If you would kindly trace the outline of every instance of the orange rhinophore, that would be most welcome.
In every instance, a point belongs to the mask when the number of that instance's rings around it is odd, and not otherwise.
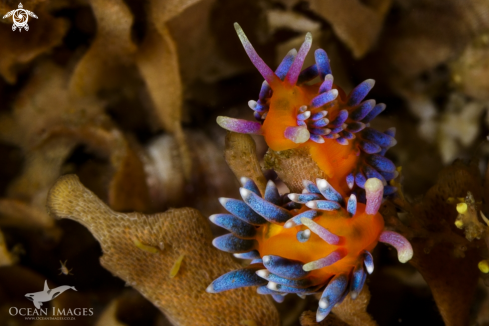
[[[397,176],[395,165],[384,156],[387,149],[395,145],[395,129],[390,129],[382,133],[369,127],[369,122],[386,108],[384,104],[376,104],[374,100],[363,100],[374,85],[374,80],[365,80],[347,96],[334,82],[326,52],[320,49],[315,51],[316,64],[302,71],[302,65],[311,45],[312,38],[309,33],[298,52],[294,49],[289,52],[274,73],[257,54],[239,26],[234,25],[250,59],[265,79],[257,101],[249,101],[250,108],[254,110],[257,122],[223,117],[216,118],[220,126],[231,131],[263,135],[271,150],[280,151],[302,147],[307,149],[315,162],[327,177],[314,182],[305,180],[303,193],[280,195],[273,181],[269,181],[263,194],[249,178],[242,178],[240,192],[242,199],[220,198],[220,202],[230,214],[216,214],[209,217],[213,223],[226,229],[232,233],[215,238],[213,243],[218,249],[234,253],[237,258],[252,259],[250,266],[223,275],[210,284],[206,291],[214,293],[246,286],[258,286],[258,294],[271,294],[278,303],[288,294],[306,295],[320,293],[321,297],[317,314],[317,321],[323,320],[335,304],[341,303],[349,293],[354,300],[362,290],[367,274],[373,271],[372,251],[380,240],[397,248],[399,260],[403,263],[411,259],[413,251],[409,242],[400,234],[384,230],[384,220],[378,211],[384,195],[392,194],[396,189],[386,183]],[[321,82],[311,85],[305,84],[318,76]]]

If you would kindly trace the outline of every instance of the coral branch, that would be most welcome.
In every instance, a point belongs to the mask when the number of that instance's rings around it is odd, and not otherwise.
[[[155,215],[145,215],[138,213],[125,214],[114,212],[92,193],[84,187],[75,175],[68,175],[60,178],[49,193],[48,206],[50,213],[60,218],[70,218],[86,226],[100,243],[104,253],[100,260],[103,266],[135,288],[166,314],[173,324],[184,325],[238,325],[241,320],[251,319],[262,325],[279,325],[278,312],[265,297],[260,296],[251,288],[240,289],[217,295],[208,294],[204,291],[211,281],[226,272],[240,267],[228,254],[218,251],[211,246],[211,235],[207,222],[196,210],[188,208],[175,209]],[[164,250],[155,254],[141,250],[133,243],[133,238],[153,247],[158,247],[160,242],[167,244]],[[181,255],[186,255],[177,275],[173,279],[168,276],[174,264]]]
[[[231,132],[228,132],[225,140],[225,151],[224,155],[227,163],[237,178],[248,177],[254,181],[262,193],[265,193],[265,190],[267,182],[261,170],[261,168],[256,155],[256,148],[254,140],[248,135]]]

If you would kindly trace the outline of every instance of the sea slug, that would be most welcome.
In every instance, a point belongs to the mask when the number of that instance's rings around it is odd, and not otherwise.
[[[236,31],[250,59],[265,79],[257,101],[249,101],[249,107],[254,110],[257,122],[218,116],[217,121],[220,126],[233,132],[263,135],[268,146],[275,152],[305,147],[314,161],[327,177],[314,181],[305,180],[303,193],[280,194],[274,182],[269,181],[263,194],[251,179],[242,177],[240,192],[242,199],[220,198],[221,205],[230,213],[209,216],[213,223],[232,232],[216,238],[212,243],[218,249],[233,253],[238,258],[253,260],[249,266],[223,275],[212,282],[207,289],[210,294],[246,286],[258,286],[258,294],[271,294],[276,301],[281,302],[286,294],[306,295],[321,293],[317,315],[317,321],[323,320],[335,305],[342,302],[349,293],[354,300],[362,289],[368,273],[372,273],[374,267],[371,253],[379,241],[387,243],[397,248],[399,260],[404,263],[412,258],[413,250],[409,242],[400,234],[384,229],[384,220],[378,211],[384,197],[397,191],[388,182],[397,176],[396,166],[384,156],[386,151],[396,144],[394,128],[382,133],[370,127],[369,122],[385,109],[385,105],[364,99],[375,83],[371,79],[364,81],[348,95],[334,83],[327,54],[322,48],[315,51],[316,64],[301,71],[304,60],[311,46],[312,37],[309,33],[298,52],[294,49],[288,53],[274,73],[257,54],[239,25],[235,24]],[[318,76],[320,81],[314,84],[306,84]]]
[[[263,135],[268,146],[276,152],[306,146],[312,158],[327,177],[332,186],[344,196],[348,195],[355,186],[363,190],[365,181],[369,178],[379,178],[384,184],[384,194],[389,195],[397,190],[386,183],[397,176],[396,166],[384,156],[386,151],[396,144],[394,127],[382,132],[369,127],[369,122],[385,109],[385,104],[376,104],[375,100],[367,100],[363,101],[374,85],[374,80],[369,79],[361,83],[347,95],[334,81],[327,54],[322,48],[315,51],[315,64],[301,71],[304,60],[311,46],[312,38],[309,32],[298,53],[294,48],[287,54],[275,72],[266,65],[256,52],[237,22],[235,28],[246,52],[265,80],[261,88],[258,101],[249,101],[250,108],[254,110],[256,121],[250,121],[219,116],[216,122],[222,127],[233,132]],[[364,192],[357,189],[359,200],[364,203]],[[305,83],[317,77],[321,80],[311,85]]]

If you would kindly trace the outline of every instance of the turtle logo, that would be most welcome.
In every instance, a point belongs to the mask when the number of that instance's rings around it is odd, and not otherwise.
[[[13,16],[13,21],[12,30],[14,31],[18,28],[20,33],[22,29],[23,27],[27,32],[29,29],[29,27],[27,23],[28,21],[28,17],[30,16],[37,19],[39,17],[32,12],[28,10],[23,9],[23,5],[19,2],[18,9],[10,11],[5,16],[4,14],[3,19]]]

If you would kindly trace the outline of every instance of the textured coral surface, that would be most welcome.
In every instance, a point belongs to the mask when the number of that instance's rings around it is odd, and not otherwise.
[[[150,216],[136,213],[125,214],[114,212],[81,184],[76,176],[68,175],[59,179],[50,192],[48,199],[48,208],[50,213],[57,217],[74,219],[87,227],[101,244],[104,253],[100,260],[103,266],[135,288],[164,312],[171,322],[178,325],[230,325],[237,324],[242,320],[250,319],[262,325],[278,325],[278,314],[269,300],[256,294],[252,289],[243,289],[225,297],[213,296],[204,291],[208,283],[224,271],[235,268],[239,265],[227,255],[219,252],[210,245],[211,234],[205,220],[195,209],[176,209]],[[173,279],[169,275],[174,263],[180,255],[186,255],[177,274]],[[135,245],[136,241],[156,250],[145,250]],[[216,305],[226,310],[225,315],[215,309]],[[185,302],[189,309],[181,309],[181,302]],[[240,302],[239,306],[233,303]]]

